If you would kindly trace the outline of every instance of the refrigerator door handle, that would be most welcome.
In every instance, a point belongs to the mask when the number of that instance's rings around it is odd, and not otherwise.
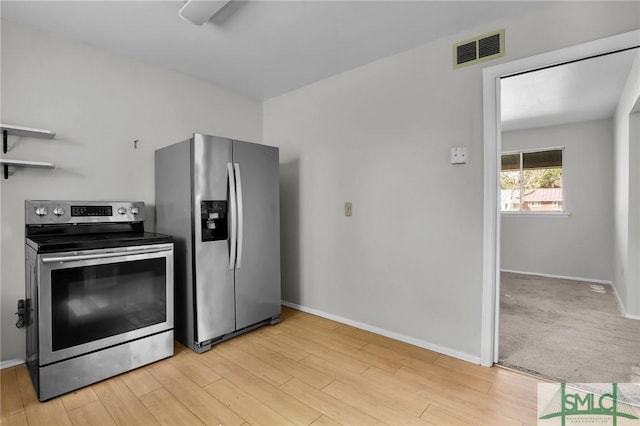
[[[234,167],[232,163],[227,163],[227,167],[229,183],[229,194],[230,216],[231,239],[229,249],[230,252],[229,257],[229,269],[231,270],[235,269],[237,244],[237,226],[236,191],[236,182],[235,178]]]
[[[237,246],[237,252],[236,269],[239,269],[241,266],[243,250],[243,206],[242,185],[240,172],[239,163],[234,163],[235,174],[237,185],[237,221],[238,225]]]

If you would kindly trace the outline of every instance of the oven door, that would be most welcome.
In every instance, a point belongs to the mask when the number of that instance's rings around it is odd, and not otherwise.
[[[173,243],[71,252],[38,254],[39,331],[39,362],[41,366],[172,329],[174,324],[173,309]]]

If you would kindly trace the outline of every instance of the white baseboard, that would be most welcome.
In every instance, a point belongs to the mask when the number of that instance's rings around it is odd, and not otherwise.
[[[480,363],[480,357],[456,350],[428,342],[408,336],[360,322],[349,319],[322,311],[283,300],[281,303],[286,306],[298,310],[348,325],[360,329],[374,333],[416,346],[479,365]]]
[[[521,271],[502,269],[501,268],[501,272],[513,273],[525,275],[539,276],[544,277],[561,279],[587,282],[613,286],[613,282],[609,280],[592,279],[590,278],[576,277],[557,275],[541,273]]]
[[[617,291],[617,289],[612,281],[583,278],[575,277],[571,277],[547,274],[501,269],[501,272],[513,273],[527,275],[538,276],[552,278],[565,279],[570,280],[587,282],[608,285],[612,288],[612,291],[617,301],[618,307],[622,316],[628,319],[640,320],[640,315],[630,314],[626,313],[624,305]]]
[[[640,315],[632,314],[627,313],[624,305],[621,298],[620,297],[616,287],[612,283],[612,286],[613,292],[616,298],[620,312],[622,316],[628,319],[636,320],[640,320]]]
[[[0,361],[0,370],[3,369],[12,367],[26,363],[24,359],[11,359],[13,360]]]
[[[616,297],[616,298],[621,315],[625,318],[635,320],[640,320],[640,315],[632,314],[627,313],[624,305],[619,295],[615,286],[616,285],[612,285],[613,292]]]
[[[640,317],[636,318],[633,318],[629,316],[626,312],[625,306],[624,305],[615,286],[616,285],[612,285],[613,293],[615,295],[620,313],[623,317],[631,319],[640,319]]]

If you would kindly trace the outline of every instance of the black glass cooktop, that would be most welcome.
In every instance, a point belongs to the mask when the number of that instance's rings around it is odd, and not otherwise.
[[[128,234],[112,234],[75,236],[35,236],[27,238],[29,244],[29,239],[32,244],[30,244],[38,253],[45,253],[87,250],[128,246],[137,246],[151,244],[167,243],[172,242],[172,238],[166,235],[146,232],[140,234],[136,233]]]
[[[81,227],[75,226],[40,228],[27,228],[26,237],[27,243],[39,253],[45,253],[88,250],[154,244],[168,243],[172,242],[171,236],[143,231],[142,225],[126,227],[121,226]]]

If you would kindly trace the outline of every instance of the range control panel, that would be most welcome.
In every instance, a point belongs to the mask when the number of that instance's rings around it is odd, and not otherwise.
[[[97,223],[102,222],[139,222],[145,220],[145,207],[144,202],[98,201],[65,201],[43,200],[26,200],[25,205],[25,221],[26,225],[49,224]]]

